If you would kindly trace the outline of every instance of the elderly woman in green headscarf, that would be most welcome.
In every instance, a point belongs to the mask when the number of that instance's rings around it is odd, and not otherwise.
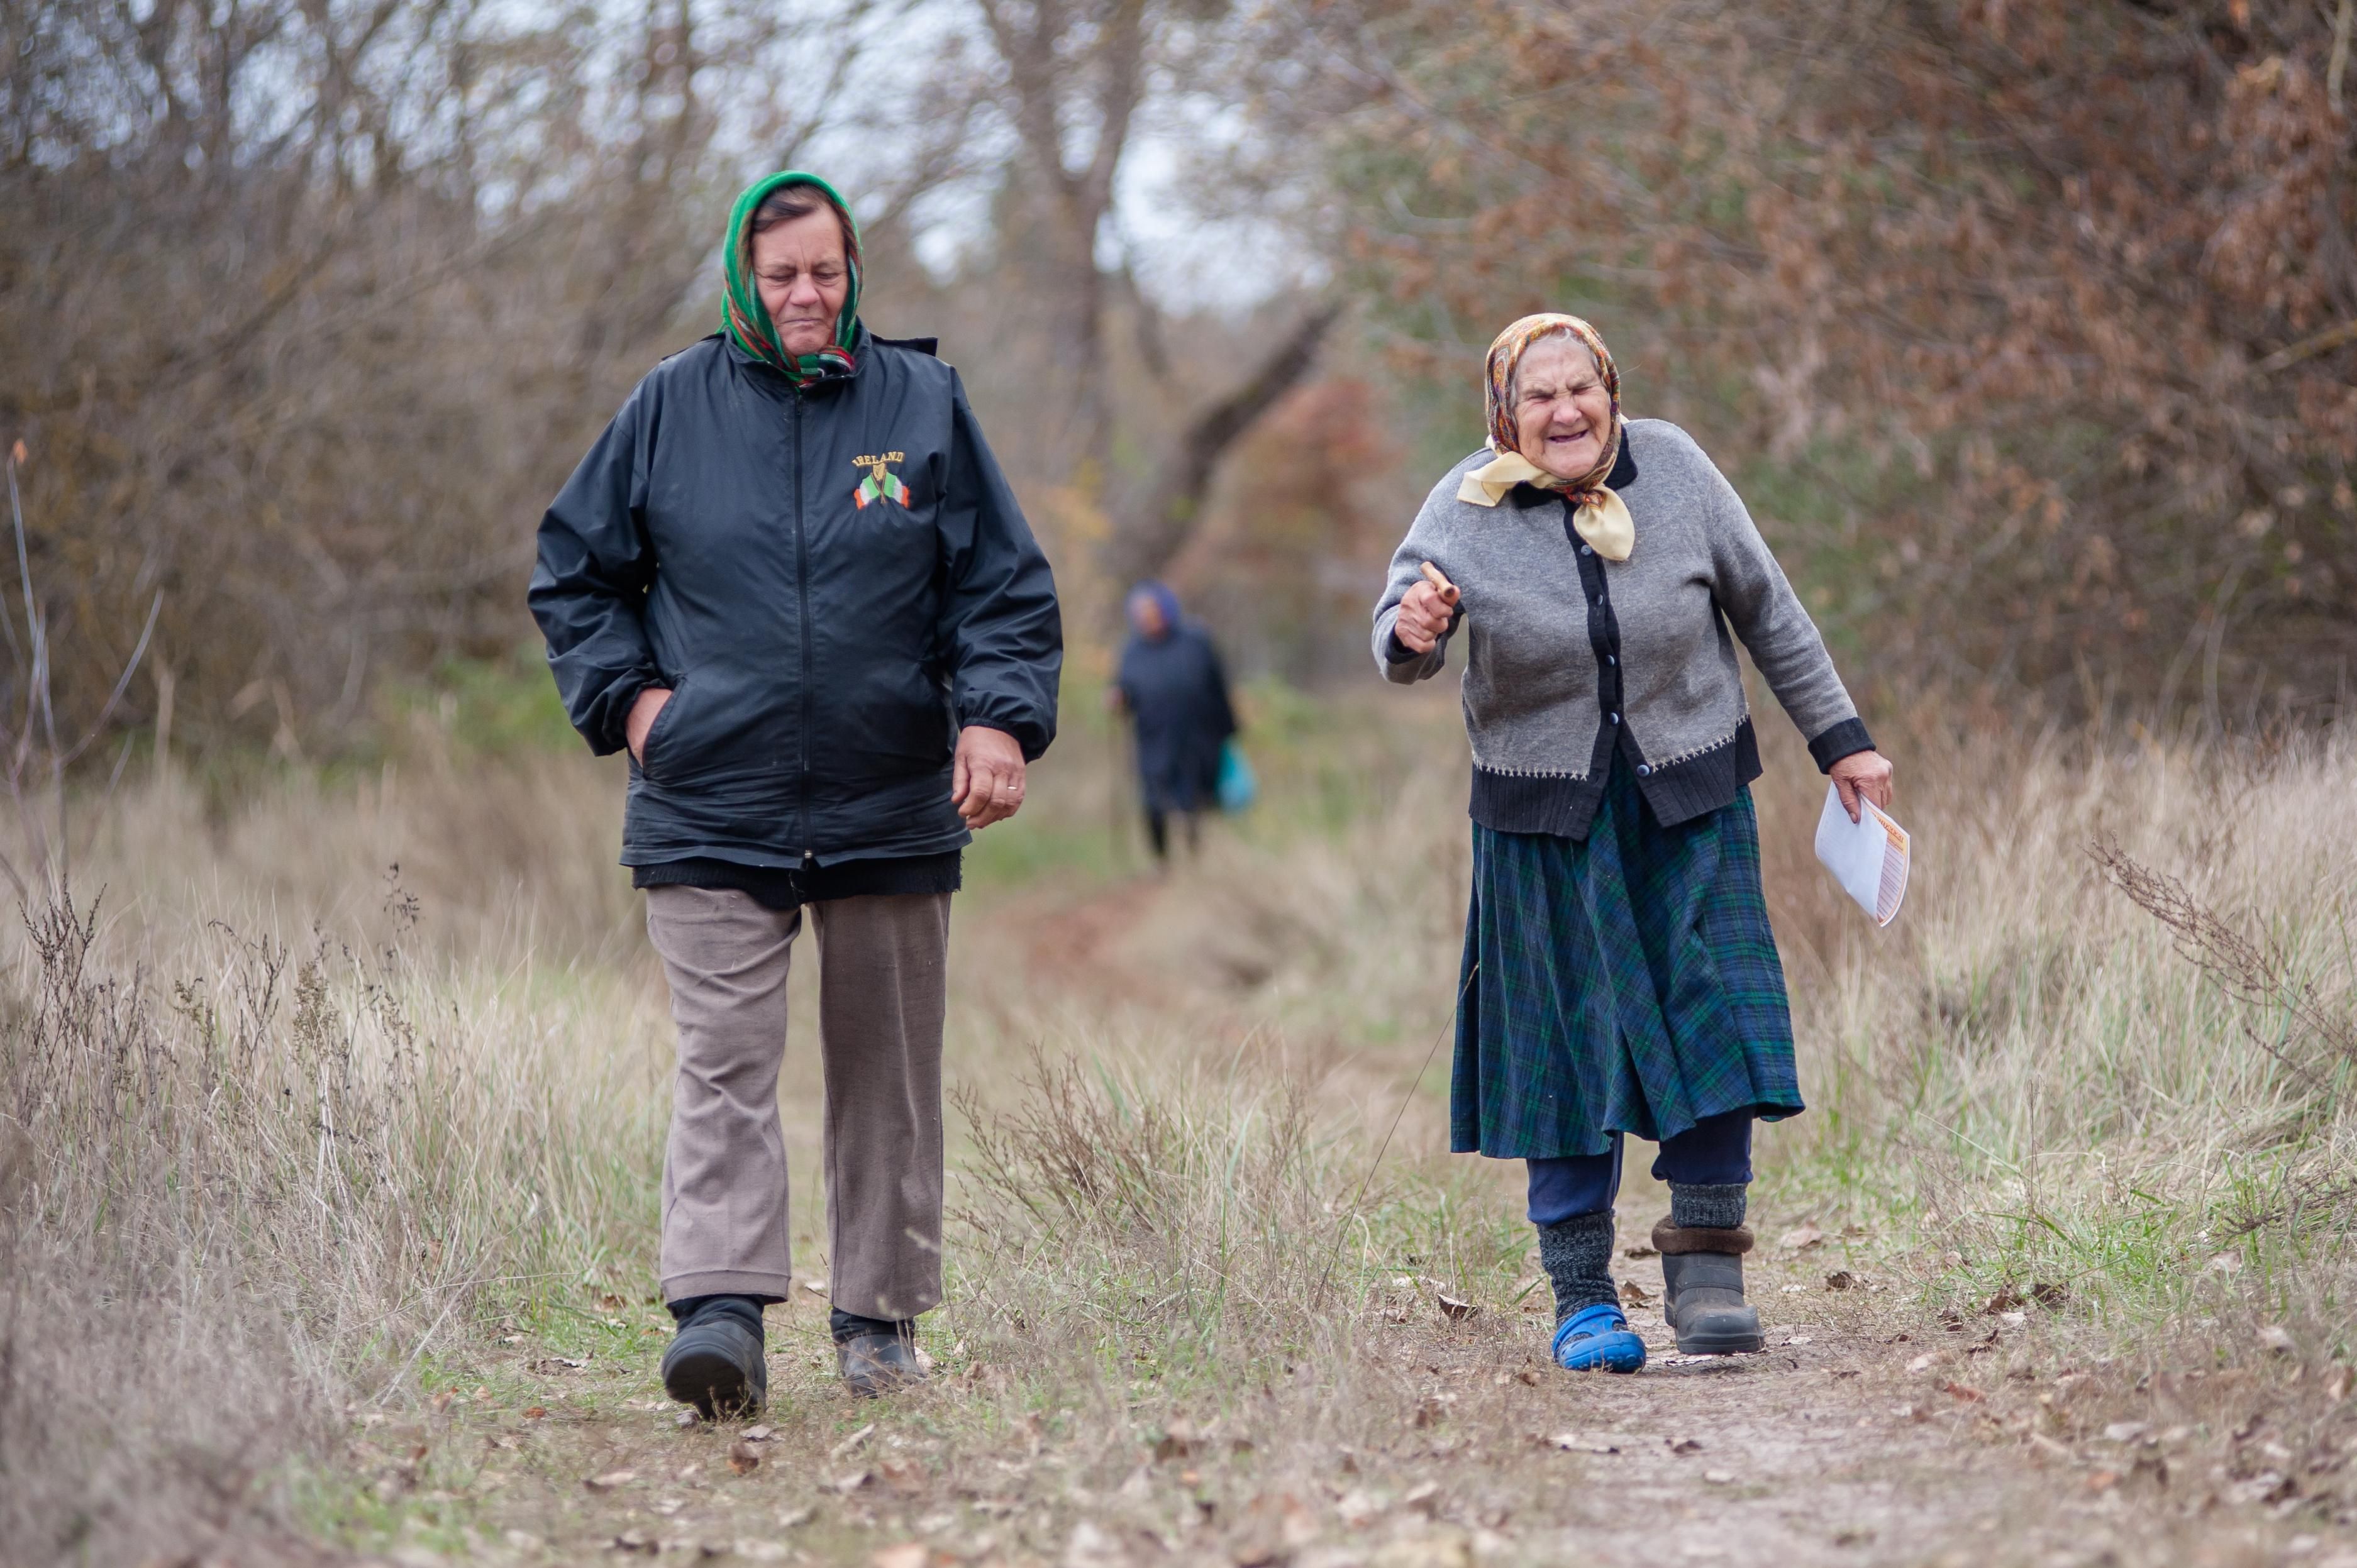
[[[663,361],[640,383],[544,515],[529,597],[572,720],[596,753],[628,752],[630,780],[621,858],[647,896],[648,931],[669,979],[680,1047],[662,1206],[661,1284],[680,1327],[662,1361],[667,1391],[708,1413],[759,1406],[766,1393],[762,1309],[790,1294],[787,1163],[777,1103],[791,946],[806,916],[816,930],[834,1331],[843,1379],[866,1394],[918,1379],[914,1319],[942,1301],[942,1058],[950,900],[971,833],[1019,810],[1027,768],[1054,736],[1061,636],[1051,574],[951,371],[930,341],[876,338],[858,317],[862,252],[848,206],[823,179],[791,171],[759,181],[737,200],[724,242],[725,329]]]
[[[1888,806],[1892,768],[1876,751],[1818,634],[1730,484],[1686,433],[1663,420],[1624,420],[1614,359],[1592,326],[1574,317],[1546,313],[1513,322],[1492,343],[1487,360],[1488,446],[1458,464],[1433,490],[1394,557],[1372,628],[1378,667],[1394,683],[1433,677],[1460,633],[1467,646],[1462,704],[1472,751],[1473,867],[1452,1093],[1453,1147],[1527,1161],[1529,1211],[1557,1304],[1553,1357],[1567,1369],[1639,1370],[1645,1348],[1624,1320],[1609,1269],[1623,1134],[1659,1142],[1653,1174],[1670,1187],[1671,1213],[1652,1231],[1668,1285],[1664,1309],[1682,1351],[1708,1354],[1759,1349],[1760,1326],[1742,1292],[1751,1122],[1802,1112],[1785,991],[1761,890],[1757,825],[1747,784],[1762,771],[1730,628],[1856,816],[1859,794]]]

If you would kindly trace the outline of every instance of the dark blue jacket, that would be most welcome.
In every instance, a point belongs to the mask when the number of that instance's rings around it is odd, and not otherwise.
[[[1157,640],[1133,634],[1123,651],[1116,680],[1124,703],[1135,724],[1139,775],[1146,804],[1150,811],[1197,811],[1216,806],[1222,745],[1238,730],[1223,669],[1209,635],[1194,624],[1180,621]]]
[[[717,334],[663,361],[639,384],[544,516],[528,597],[572,722],[599,756],[625,748],[625,719],[639,691],[652,684],[673,690],[630,768],[622,862],[635,866],[697,857],[770,866],[953,851],[970,837],[950,800],[953,736],[963,724],[1006,730],[1035,759],[1054,736],[1062,638],[1051,572],[977,426],[956,373],[921,345],[879,340],[861,332],[853,371],[802,390]]]

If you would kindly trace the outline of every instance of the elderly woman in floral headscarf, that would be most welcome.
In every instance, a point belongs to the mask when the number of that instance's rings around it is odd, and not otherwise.
[[[1685,431],[1663,421],[1623,419],[1615,361],[1595,328],[1575,317],[1545,313],[1514,322],[1488,353],[1488,444],[1437,484],[1394,557],[1372,628],[1376,660],[1386,679],[1404,685],[1438,674],[1460,628],[1467,645],[1462,707],[1472,749],[1473,869],[1452,1091],[1453,1148],[1527,1161],[1529,1211],[1557,1304],[1553,1357],[1570,1369],[1638,1370],[1645,1348],[1622,1317],[1609,1268],[1623,1133],[1659,1142],[1653,1174],[1670,1186],[1672,1213],[1652,1230],[1668,1281],[1665,1312],[1684,1353],[1734,1353],[1760,1348],[1759,1319],[1742,1295],[1751,1122],[1802,1112],[1783,980],[1767,918],[1749,781],[1762,771],[1730,628],[1856,816],[1859,795],[1888,806],[1891,781],[1814,628],[1730,484]]]

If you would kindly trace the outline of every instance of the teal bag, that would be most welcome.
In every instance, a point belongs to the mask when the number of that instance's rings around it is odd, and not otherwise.
[[[1257,781],[1254,769],[1238,745],[1232,738],[1222,743],[1216,788],[1219,806],[1223,812],[1239,813],[1249,809],[1257,799]]]

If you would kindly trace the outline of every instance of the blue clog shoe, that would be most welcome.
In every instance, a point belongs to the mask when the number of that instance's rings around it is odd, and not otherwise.
[[[1553,1337],[1552,1353],[1557,1365],[1575,1371],[1598,1370],[1633,1374],[1643,1367],[1647,1356],[1642,1339],[1630,1328],[1619,1305],[1602,1303],[1575,1314],[1559,1324]]]

